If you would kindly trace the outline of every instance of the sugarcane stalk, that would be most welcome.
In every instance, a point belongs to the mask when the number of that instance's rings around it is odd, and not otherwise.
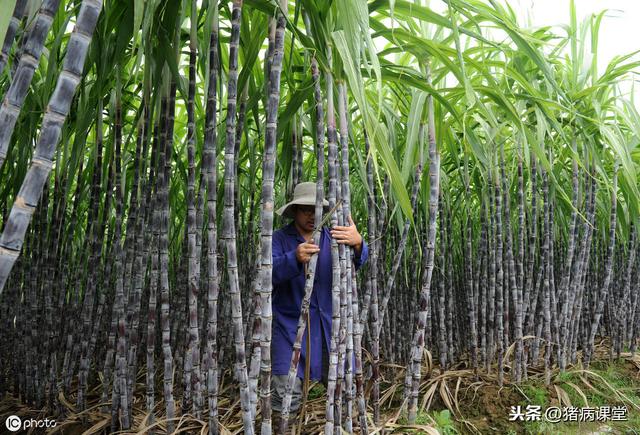
[[[285,28],[285,21],[288,10],[288,2],[284,0],[280,2],[280,10],[277,17],[273,55],[269,71],[269,95],[267,111],[265,143],[263,163],[263,173],[261,221],[261,263],[260,272],[261,276],[260,295],[260,324],[261,328],[260,341],[261,352],[260,377],[261,388],[260,392],[262,421],[261,433],[267,435],[271,434],[271,397],[270,393],[271,377],[271,341],[272,319],[271,303],[272,291],[272,243],[274,199],[274,187],[278,109],[280,101],[280,82],[284,52]]]
[[[198,316],[199,270],[199,263],[200,253],[197,249],[197,239],[195,197],[195,105],[196,83],[197,33],[197,27],[198,19],[196,2],[192,2],[190,19],[191,23],[189,50],[189,79],[187,103],[187,138],[188,172],[187,210],[188,278],[188,327],[189,337],[187,353],[185,360],[185,389],[183,397],[184,410],[192,408],[195,417],[200,419],[202,395],[200,389],[200,341]]]
[[[13,79],[3,99],[3,103],[0,107],[0,170],[5,161],[14,128],[30,86],[32,79],[39,62],[44,47],[44,43],[60,4],[60,0],[44,0],[39,10],[34,23],[30,28],[24,44],[22,48],[23,52],[21,56]],[[9,39],[13,39],[9,32],[15,33],[17,17],[13,16],[6,36],[5,43]],[[6,61],[4,44],[0,58],[0,74],[4,68]],[[79,78],[82,74],[83,54],[79,52],[82,59],[78,69],[70,71],[76,73]],[[26,1],[21,0],[16,3],[15,13],[19,13],[19,6],[24,11]],[[86,28],[90,40],[93,29]],[[67,56],[70,60],[77,54],[73,52]],[[0,279],[0,292],[4,283]],[[66,118],[66,113],[63,109],[62,117]],[[80,46],[79,51],[87,49]],[[99,13],[101,4],[97,4]],[[56,97],[61,98],[60,93]],[[73,86],[72,82],[68,84]]]
[[[67,117],[76,90],[82,78],[84,62],[95,26],[102,7],[102,0],[83,0],[76,24],[69,41],[62,71],[59,76],[55,90],[49,101],[43,120],[40,134],[33,157],[19,193],[15,200],[9,216],[5,223],[0,243],[0,295],[12,268],[19,255],[27,229],[53,164],[52,160],[60,137],[62,127]],[[52,0],[43,5],[42,11],[52,16],[57,8],[56,0]],[[0,155],[5,153],[3,146],[0,146]],[[48,20],[43,13],[42,17],[43,23]],[[33,50],[38,50],[34,40]],[[0,129],[5,132],[8,130],[4,127]]]
[[[338,371],[340,330],[342,326],[341,305],[341,268],[338,244],[335,239],[331,237],[332,285],[332,310],[331,337],[329,351],[329,362],[325,430],[325,435],[331,435],[340,428],[340,413],[335,411],[341,404],[336,402]],[[327,92],[327,133],[328,143],[329,207],[336,209],[331,215],[331,227],[338,225],[337,209],[336,205],[337,199],[337,156],[336,133],[333,91],[333,80],[331,70],[326,72]],[[327,46],[327,54],[330,68],[332,64],[331,46]]]
[[[370,300],[372,343],[371,347],[372,361],[371,365],[373,384],[371,394],[373,405],[373,414],[374,426],[379,423],[379,341],[379,316],[377,282],[378,253],[377,222],[376,215],[375,186],[373,178],[373,160],[367,135],[365,130],[364,135],[367,158],[366,168],[367,172],[367,183],[368,191],[367,200],[369,211],[367,230],[370,241],[370,265],[366,283],[367,290]],[[366,322],[366,316],[364,309],[360,319],[356,344],[361,345],[362,335]],[[364,402],[364,387],[360,384],[360,390],[356,393],[360,397],[359,402]],[[366,407],[364,411],[361,409],[360,421],[366,421]],[[362,374],[356,377],[356,382],[362,384]],[[368,301],[365,294],[364,303],[365,311]],[[362,372],[362,366],[359,371]]]
[[[215,435],[219,434],[218,421],[218,382],[219,382],[217,334],[218,326],[218,298],[219,290],[218,286],[217,243],[217,215],[216,211],[217,195],[217,154],[216,150],[217,140],[216,126],[217,122],[217,88],[219,60],[218,55],[218,11],[217,2],[211,13],[211,34],[209,42],[209,53],[207,99],[205,119],[205,133],[203,155],[203,168],[205,172],[207,203],[207,309],[208,316],[207,323],[206,355],[207,367],[208,420],[209,435]]]
[[[600,322],[609,290],[613,269],[614,245],[615,247],[616,233],[617,193],[617,181],[618,163],[615,164],[613,175],[613,183],[611,197],[611,208],[610,214],[608,244],[605,268],[604,273],[605,273],[603,282],[599,290],[595,303],[595,312],[590,325],[587,346],[583,357],[585,366],[588,367],[593,353],[594,341]]]
[[[316,136],[315,141],[316,145],[317,167],[315,218],[315,227],[312,235],[313,243],[319,246],[323,221],[322,217],[324,194],[324,114],[320,84],[320,75],[317,60],[312,57],[311,68],[314,85]],[[305,275],[305,281],[304,296],[302,301],[296,335],[294,343],[282,407],[281,415],[282,419],[282,434],[287,432],[292,393],[300,357],[302,342],[305,330],[305,318],[309,309],[311,293],[312,293],[317,263],[318,255],[314,253],[309,261]]]
[[[357,293],[357,283],[355,277],[355,266],[352,261],[354,253],[352,247],[342,245],[345,250],[344,255],[347,295],[347,332],[345,377],[346,385],[346,397],[347,415],[345,428],[350,434],[353,429],[353,401],[354,385],[353,376],[355,371],[357,385],[358,370],[362,376],[362,353],[361,344],[356,341],[359,316]],[[338,200],[337,205],[342,201],[342,216],[338,216],[340,225],[348,224],[348,220],[351,215],[351,202],[349,168],[348,126],[346,112],[348,104],[346,86],[341,80],[338,84],[338,109],[341,156],[341,196]],[[361,418],[361,430],[365,434],[367,430],[366,413],[366,405],[363,395],[358,397],[358,412],[366,418]]]
[[[421,365],[425,342],[424,338],[426,329],[427,313],[429,305],[432,278],[434,266],[438,208],[438,200],[440,193],[440,156],[437,150],[435,130],[435,122],[433,98],[430,94],[427,98],[428,120],[427,128],[429,161],[429,210],[428,233],[423,248],[424,256],[423,261],[422,282],[420,292],[416,329],[414,333],[410,364],[411,380],[411,390],[409,394],[408,411],[408,420],[410,424],[414,424],[417,416],[417,408],[418,394],[421,376]]]
[[[11,49],[13,45],[16,34],[24,15],[28,0],[17,0],[15,4],[12,16],[7,29],[0,53],[0,75],[2,74],[7,63]]]
[[[236,229],[234,213],[234,198],[235,182],[234,177],[235,169],[235,149],[236,106],[238,73],[238,58],[242,4],[242,0],[234,0],[232,12],[232,27],[229,56],[229,75],[228,79],[225,159],[224,186],[224,204],[222,238],[226,251],[233,326],[234,344],[236,355],[235,372],[239,382],[244,429],[246,434],[253,434],[253,417],[251,411],[245,348],[242,307],[238,277],[238,267],[236,245]]]

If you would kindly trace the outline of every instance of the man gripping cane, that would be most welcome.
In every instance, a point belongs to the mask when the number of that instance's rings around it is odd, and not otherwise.
[[[332,301],[332,277],[331,238],[342,244],[353,247],[355,255],[354,262],[357,270],[368,258],[368,248],[350,216],[348,226],[336,226],[330,230],[326,226],[320,229],[321,233],[319,245],[314,244],[312,238],[315,226],[316,183],[304,182],[294,187],[294,199],[275,212],[280,215],[291,218],[292,222],[273,234],[273,296],[272,303],[273,319],[272,342],[272,378],[271,390],[274,431],[280,434],[282,406],[305,287],[305,267],[314,255],[318,255],[313,290],[311,295],[307,325],[302,343],[301,355],[293,390],[290,409],[293,419],[300,408],[305,365],[309,366],[310,380],[319,380],[326,386],[328,382],[329,354],[331,335]],[[323,203],[325,213],[329,210],[326,199]]]

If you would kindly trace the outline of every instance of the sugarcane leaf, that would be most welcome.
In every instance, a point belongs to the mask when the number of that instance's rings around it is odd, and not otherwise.
[[[5,37],[13,14],[12,13],[15,7],[16,0],[3,0],[2,5],[2,10],[6,13],[0,14],[0,43],[3,43],[5,41]]]
[[[426,95],[424,92],[414,91],[410,110],[408,114],[406,141],[406,147],[404,153],[404,158],[402,164],[402,180],[406,183],[410,175],[411,168],[415,158],[416,145],[418,142],[418,133],[422,118],[422,115],[426,99]]]
[[[370,136],[372,153],[381,155],[381,160],[390,178],[393,189],[397,199],[404,213],[409,219],[413,220],[411,207],[408,195],[400,174],[397,164],[388,145],[386,130],[382,124],[375,121],[376,117],[366,99],[359,70],[353,62],[350,52],[342,31],[337,31],[333,33],[333,39],[344,66],[347,79],[349,83],[351,91],[361,111],[364,115],[364,120],[367,132]]]

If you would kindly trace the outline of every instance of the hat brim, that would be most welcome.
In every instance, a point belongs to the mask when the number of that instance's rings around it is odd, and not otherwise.
[[[315,206],[315,201],[309,201],[305,199],[300,199],[291,201],[280,208],[275,213],[284,217],[292,218],[294,217],[293,208],[292,206],[297,205],[308,205]],[[325,198],[323,201],[323,206],[324,212],[327,212],[329,204]]]

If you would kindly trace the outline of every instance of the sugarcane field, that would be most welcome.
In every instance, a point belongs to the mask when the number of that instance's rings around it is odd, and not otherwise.
[[[640,110],[637,78],[640,74],[640,3],[623,0],[0,0],[0,433],[81,435],[116,434],[432,434],[640,434]]]

